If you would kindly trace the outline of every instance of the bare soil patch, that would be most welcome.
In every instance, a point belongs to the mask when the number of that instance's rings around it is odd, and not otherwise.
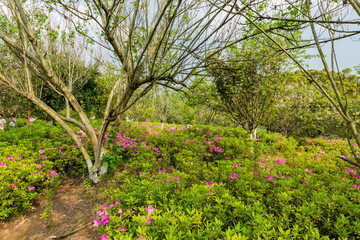
[[[47,199],[40,199],[37,206],[33,206],[33,211],[24,216],[12,219],[7,222],[0,223],[0,239],[9,240],[40,240],[51,239],[50,236],[60,236],[87,225],[85,228],[62,239],[73,240],[87,240],[100,239],[96,229],[92,224],[88,225],[96,218],[96,214],[94,210],[95,205],[103,201],[99,196],[98,186],[84,188],[83,179],[66,179],[62,181],[63,187],[55,192],[51,200],[53,213],[51,218],[46,219],[40,219],[41,215],[45,210],[47,203]]]

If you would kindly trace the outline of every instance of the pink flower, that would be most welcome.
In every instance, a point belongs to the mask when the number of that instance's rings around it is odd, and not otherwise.
[[[268,180],[274,179],[274,176],[272,175],[270,175],[268,176],[266,181],[268,182]]]
[[[256,172],[254,172],[254,176],[258,176],[258,173]]]
[[[234,163],[233,166],[233,168],[237,167],[241,167],[241,164],[239,163]]]
[[[152,218],[149,216],[147,216],[143,215],[142,218],[144,218],[149,219],[145,222],[145,226],[147,224],[148,225],[152,224],[151,223]]]
[[[8,156],[6,157],[8,160],[12,160],[13,158],[13,156]]]
[[[302,181],[302,184],[308,184],[308,182],[306,181]]]
[[[285,163],[287,161],[285,160],[278,160],[274,163],[279,165]]]
[[[229,179],[238,179],[238,174],[234,173],[235,174],[231,174],[231,177],[230,175]]]
[[[102,216],[101,217],[101,221],[104,227],[109,221],[108,214],[107,213]]]
[[[99,219],[95,219],[94,222],[93,226],[96,227],[98,227],[100,223],[100,220]]]
[[[118,229],[120,232],[125,233],[126,231],[126,227],[122,226],[121,225]]]
[[[211,186],[215,183],[212,182],[207,182],[204,184]]]
[[[27,188],[31,191],[35,190],[35,187],[30,186]]]
[[[39,154],[43,154],[45,151],[41,149],[40,151],[39,149]]]
[[[214,141],[221,140],[221,137],[216,137],[215,136]]]
[[[211,193],[212,195],[213,191],[210,187],[209,192],[210,195]]]
[[[144,209],[149,213],[147,214],[152,214],[150,213],[154,212],[155,208],[152,206],[150,205],[146,208]]]
[[[11,184],[13,185],[9,186],[9,188],[14,188],[15,190],[16,186],[15,184]]]
[[[103,234],[100,236],[100,240],[107,240],[108,238],[109,237],[105,234]]]
[[[118,199],[115,199],[115,205],[119,205],[120,203]]]
[[[5,167],[7,163],[5,162],[1,163],[0,162],[0,166]]]

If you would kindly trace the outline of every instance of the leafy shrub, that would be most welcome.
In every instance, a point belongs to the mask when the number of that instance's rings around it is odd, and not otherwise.
[[[124,151],[108,153],[121,169],[107,188],[102,190],[109,200],[103,205],[98,207],[98,218],[93,221],[103,238],[115,239],[185,239],[317,239],[352,238],[360,233],[360,176],[355,169],[348,169],[346,165],[331,160],[331,156],[345,150],[342,140],[335,143],[324,140],[312,140],[311,144],[306,144],[309,140],[303,139],[298,143],[293,139],[288,139],[278,134],[260,132],[262,140],[255,144],[248,141],[246,134],[238,134],[237,129],[229,129],[206,127],[167,126],[162,132],[153,123],[144,123],[134,124],[126,123],[111,141],[113,149],[120,148]],[[122,156],[115,160],[115,156]]]
[[[51,189],[57,186],[59,177],[58,173],[66,174],[72,176],[83,174],[86,167],[79,149],[75,146],[73,140],[66,134],[62,128],[52,126],[48,126],[40,121],[27,127],[17,127],[9,131],[0,131],[0,199],[0,220],[4,220],[27,211],[45,189]],[[86,139],[84,145],[88,145]],[[79,136],[84,138],[79,132]]]

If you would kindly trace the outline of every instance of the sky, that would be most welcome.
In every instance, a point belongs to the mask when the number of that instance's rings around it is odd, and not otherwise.
[[[353,68],[360,65],[360,41],[356,41],[356,39],[352,39],[348,39],[340,40],[335,43],[335,49],[340,70],[347,68],[355,69]],[[306,60],[309,69],[315,69],[320,70],[324,69],[323,65],[320,58],[316,57],[308,60]],[[327,56],[328,64],[330,64],[330,51],[331,49],[330,44],[325,44],[323,50]],[[317,48],[306,49],[307,54],[313,55],[318,54]]]
[[[337,59],[339,66],[340,70],[347,68],[353,69],[353,73],[355,73],[354,68],[356,66],[360,66],[360,35],[350,38],[339,40],[335,42],[335,48]],[[306,61],[308,65],[308,69],[315,69],[320,70],[324,69],[323,65],[319,57],[310,59]],[[330,57],[331,45],[332,44],[328,43],[323,45],[323,50],[325,55],[327,55],[328,64],[330,65]],[[345,20],[358,20],[359,17],[350,7]],[[314,48],[307,49],[307,54],[313,55],[318,54],[317,47],[312,47]],[[310,29],[309,29],[304,32],[303,36],[309,38],[313,38]],[[354,24],[352,29],[359,30],[359,26]]]

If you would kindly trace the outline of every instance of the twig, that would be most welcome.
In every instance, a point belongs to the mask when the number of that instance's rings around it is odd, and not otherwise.
[[[358,163],[349,159],[346,158],[342,156],[336,156],[339,158],[349,163],[358,167],[360,167],[360,163]]]
[[[93,223],[94,222],[89,222],[89,223],[79,228],[69,232],[63,235],[59,236],[50,236],[49,239],[60,239],[66,237],[75,233],[85,228]]]

